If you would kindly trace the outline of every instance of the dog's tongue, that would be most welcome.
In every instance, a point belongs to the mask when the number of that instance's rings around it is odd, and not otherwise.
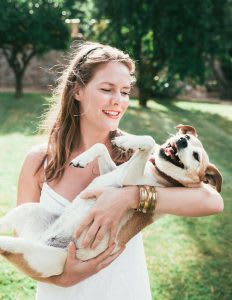
[[[173,157],[173,151],[172,147],[166,147],[164,150],[166,155],[169,156]]]

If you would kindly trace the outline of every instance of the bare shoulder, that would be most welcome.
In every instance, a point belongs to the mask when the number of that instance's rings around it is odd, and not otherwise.
[[[18,183],[18,198],[17,203],[20,204],[26,202],[38,202],[40,197],[41,187],[44,180],[44,168],[41,166],[45,158],[46,153],[47,149],[47,144],[42,144],[44,145],[39,145],[32,148],[27,154],[23,163],[20,173]]]
[[[25,165],[33,169],[37,169],[44,159],[47,151],[47,144],[43,144],[39,145],[32,147],[26,155],[25,159],[24,164]]]

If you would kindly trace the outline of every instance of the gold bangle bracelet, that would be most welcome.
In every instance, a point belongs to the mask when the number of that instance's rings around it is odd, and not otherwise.
[[[153,213],[155,210],[157,202],[157,192],[155,187],[151,186],[139,186],[140,192],[140,201],[137,209],[135,210],[137,211],[145,213]]]

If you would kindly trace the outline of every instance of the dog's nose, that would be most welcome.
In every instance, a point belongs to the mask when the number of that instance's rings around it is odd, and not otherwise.
[[[187,147],[188,143],[186,138],[182,137],[176,142],[176,146],[177,144],[178,149],[185,148]]]

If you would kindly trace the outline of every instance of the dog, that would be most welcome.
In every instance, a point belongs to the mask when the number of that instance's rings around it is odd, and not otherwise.
[[[222,182],[222,176],[216,167],[209,162],[208,156],[197,136],[195,129],[187,125],[177,125],[177,134],[171,137],[162,145],[157,145],[151,136],[139,136],[127,135],[116,137],[113,141],[117,146],[126,150],[130,149],[134,151],[132,157],[126,162],[117,167],[112,160],[105,145],[101,144],[96,144],[73,160],[71,164],[76,167],[84,167],[97,157],[100,171],[100,176],[94,179],[85,191],[106,187],[122,187],[128,185],[145,185],[165,187],[177,186],[196,187],[202,182],[207,182],[216,188],[220,193]],[[0,230],[5,231],[10,229],[15,231],[18,237],[0,236],[0,254],[26,274],[35,279],[45,279],[62,273],[67,256],[67,246],[73,239],[77,247],[76,256],[83,261],[97,256],[108,247],[109,233],[107,233],[99,245],[94,249],[89,248],[85,249],[81,248],[81,244],[85,236],[86,229],[77,240],[73,238],[74,232],[95,204],[95,199],[85,200],[81,199],[82,192],[65,210],[61,215],[57,216],[48,211],[38,203],[26,203],[15,208],[0,220]],[[124,245],[136,234],[159,217],[156,213],[142,213],[131,209],[125,214],[120,222],[117,230],[116,245],[114,252]]]

